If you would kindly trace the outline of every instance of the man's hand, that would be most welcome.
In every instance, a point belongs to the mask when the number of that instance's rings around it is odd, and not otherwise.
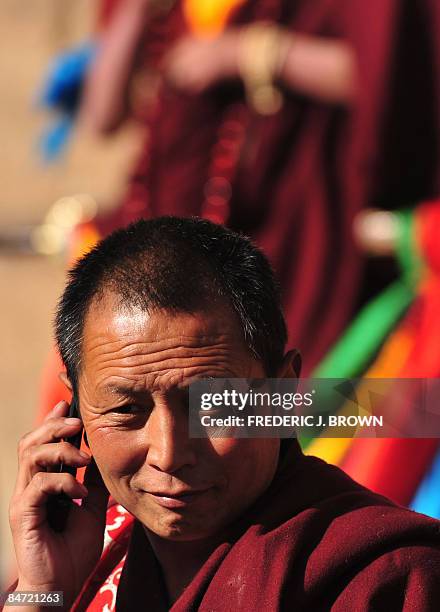
[[[64,604],[67,609],[79,592],[88,576],[99,559],[102,549],[108,497],[108,492],[93,460],[67,442],[60,441],[60,438],[73,436],[81,429],[80,419],[66,419],[68,404],[61,401],[48,415],[42,425],[22,438],[18,446],[19,462],[17,481],[10,505],[10,522],[16,554],[19,580],[17,590],[27,590],[40,591],[59,590],[64,592]],[[59,533],[52,530],[47,519],[47,503],[49,496],[64,493],[72,499],[82,499],[82,506],[72,504],[64,531]],[[59,463],[77,467],[87,466],[83,486],[71,474],[50,472]]]
[[[216,83],[223,80],[238,77],[238,63],[239,31],[231,28],[221,35],[215,38],[201,38],[190,36],[180,39],[165,57],[163,67],[165,76],[173,86],[195,94],[200,93]]]

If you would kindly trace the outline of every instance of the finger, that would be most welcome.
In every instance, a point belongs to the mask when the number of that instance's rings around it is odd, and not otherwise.
[[[68,411],[68,408],[69,404],[65,400],[61,400],[61,401],[57,403],[49,413],[48,413],[44,419],[44,421],[46,421],[54,417],[59,417],[67,415]]]
[[[62,437],[68,438],[74,435],[80,431],[82,424],[81,419],[59,418],[53,418],[46,422],[37,429],[22,437],[18,445],[18,471],[14,494],[21,493],[30,480],[26,474],[26,468],[27,464],[26,459],[30,449],[34,446],[38,446],[46,443],[55,442],[59,442]]]
[[[46,421],[39,427],[22,437],[19,442],[18,449],[19,459],[21,459],[22,455],[32,446],[58,441],[64,437],[69,438],[79,431],[82,425],[82,421],[78,418],[60,417],[52,417]]]
[[[101,524],[105,524],[109,493],[104,483],[98,468],[94,460],[92,460],[85,471],[84,480],[84,484],[88,492],[87,496],[82,503],[82,508],[92,513],[98,520]]]
[[[81,499],[87,496],[87,491],[85,487],[75,479],[75,477],[68,473],[56,473],[38,472],[32,479],[24,494],[24,505],[30,509],[39,508],[46,502],[49,496],[64,493],[72,499]]]
[[[71,474],[65,473],[54,473],[38,472],[32,479],[28,486],[22,494],[14,497],[11,501],[10,512],[10,519],[11,527],[13,531],[24,528],[29,529],[41,527],[41,523],[47,519],[47,501],[51,495],[56,495],[63,493],[72,499],[82,499],[87,496],[87,491],[84,486],[75,479]]]
[[[89,454],[79,450],[74,446],[68,442],[61,442],[57,443],[50,443],[38,446],[29,447],[23,454],[17,479],[16,493],[19,493],[26,488],[35,474],[41,471],[53,471],[55,467],[62,464],[74,467],[82,467],[88,464],[91,459]]]

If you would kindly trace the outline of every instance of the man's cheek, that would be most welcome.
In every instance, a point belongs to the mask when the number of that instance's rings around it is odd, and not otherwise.
[[[217,467],[223,471],[227,471],[239,474],[246,466],[249,461],[253,462],[255,458],[253,450],[253,440],[233,438],[213,438],[212,445],[215,456],[215,460]]]
[[[113,477],[131,475],[137,471],[142,464],[146,454],[139,448],[132,436],[126,432],[119,432],[111,431],[111,428],[97,428],[94,432],[89,435],[89,443],[91,452],[102,474],[106,474]]]
[[[236,454],[240,452],[241,441],[237,438],[212,438],[210,442],[211,442],[211,446],[214,453],[219,459],[226,461],[233,458]]]

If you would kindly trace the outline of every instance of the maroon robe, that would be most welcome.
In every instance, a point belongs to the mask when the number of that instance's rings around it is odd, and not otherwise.
[[[172,612],[207,611],[211,612],[296,610],[316,612],[327,610],[342,612],[349,610],[425,612],[438,610],[440,606],[440,522],[400,507],[358,485],[337,468],[329,465],[316,458],[303,456],[296,441],[284,441],[276,476],[270,487],[249,511],[230,528],[222,544],[215,549],[190,584],[172,607]],[[126,612],[142,609],[159,612],[169,609],[160,570],[142,526],[135,522],[117,594],[116,609]]]
[[[237,84],[223,84],[199,96],[189,96],[163,88],[156,109],[147,120],[148,134],[144,151],[130,179],[128,192],[115,224],[125,223],[140,216],[157,216],[165,214],[210,216],[202,204],[217,172],[213,158],[231,145],[227,140],[237,125],[234,118],[224,138],[218,132],[234,103],[243,104],[241,118],[245,131],[244,145],[239,151],[239,160],[230,177],[218,183],[219,193],[214,193],[213,206],[220,210],[219,219],[254,238],[268,255],[280,279],[291,346],[299,346],[304,358],[304,375],[308,374],[342,331],[357,302],[362,260],[352,238],[352,220],[364,205],[400,206],[438,194],[438,104],[440,77],[439,47],[440,9],[434,0],[248,0],[234,15],[231,22],[238,24],[267,18],[296,31],[348,40],[354,47],[359,67],[358,101],[351,111],[285,91],[285,107],[274,117],[258,117],[244,105],[243,89]],[[153,34],[145,55],[165,52],[186,29],[178,4],[173,13]],[[391,279],[382,262],[371,271],[369,286],[378,289]]]

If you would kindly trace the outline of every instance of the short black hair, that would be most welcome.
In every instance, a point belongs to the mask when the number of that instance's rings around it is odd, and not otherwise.
[[[179,312],[194,312],[202,308],[215,307],[216,298],[227,301],[238,316],[246,343],[253,355],[262,361],[267,375],[272,377],[282,362],[287,336],[286,326],[280,303],[279,289],[267,258],[249,239],[224,227],[199,218],[182,218],[170,216],[138,221],[109,235],[78,261],[69,272],[67,284],[59,301],[55,321],[55,332],[57,345],[71,382],[76,389],[81,365],[81,352],[84,323],[90,304],[109,291],[117,296],[122,307],[140,307],[147,312],[157,309]]]

